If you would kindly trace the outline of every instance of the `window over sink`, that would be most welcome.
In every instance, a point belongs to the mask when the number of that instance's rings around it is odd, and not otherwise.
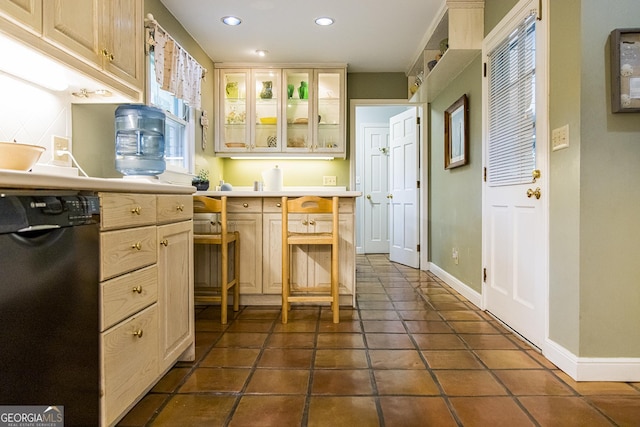
[[[167,171],[190,174],[194,172],[194,138],[194,108],[190,106],[183,100],[175,96],[170,92],[163,90],[157,82],[154,55],[153,49],[149,54],[149,79],[149,104],[161,109],[166,112],[165,131],[165,158]]]

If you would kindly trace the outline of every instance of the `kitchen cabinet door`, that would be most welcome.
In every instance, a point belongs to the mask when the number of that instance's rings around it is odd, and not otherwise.
[[[323,153],[345,153],[345,119],[346,115],[345,110],[344,70],[340,69],[316,69],[314,73],[317,115],[317,121],[314,121],[314,131],[315,139],[313,147],[314,152]]]
[[[25,28],[38,34],[42,34],[42,0],[0,0],[0,15]]]
[[[99,0],[76,1],[72,0],[48,0],[43,2],[43,35],[46,40],[64,50],[88,62],[101,68],[102,58],[100,44],[100,22],[101,10]]]
[[[228,213],[228,222],[229,230],[233,232],[238,231],[240,235],[240,294],[262,294],[262,253],[263,249],[262,244],[262,213]]]
[[[144,41],[143,2],[138,0],[103,0],[102,4],[101,39],[101,49],[104,70],[137,88],[142,88],[144,79],[144,64],[145,56],[143,50]]]
[[[216,103],[217,119],[218,124],[217,128],[216,151],[221,152],[245,152],[249,150],[251,138],[251,130],[247,123],[251,116],[249,101],[251,94],[250,83],[250,72],[246,69],[226,69],[215,71],[218,83]]]
[[[284,111],[282,116],[286,118],[286,124],[284,127],[283,146],[286,151],[297,152],[295,151],[306,152],[311,149],[313,141],[313,124],[311,119],[314,115],[314,111],[312,99],[313,91],[308,90],[313,87],[313,70],[309,69],[285,69],[283,72],[283,77],[286,94],[286,101]]]
[[[253,106],[251,120],[253,138],[251,142],[250,151],[255,152],[279,152],[282,138],[281,129],[280,125],[283,119],[280,113],[281,81],[281,70],[274,69],[258,70],[251,71],[253,95]]]
[[[158,306],[160,310],[160,329],[159,334],[161,354],[160,359],[160,372],[171,366],[193,343],[194,327],[193,253],[193,224],[190,220],[157,227],[158,239]]]

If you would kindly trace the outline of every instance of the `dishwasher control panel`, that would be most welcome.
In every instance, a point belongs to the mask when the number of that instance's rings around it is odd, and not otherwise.
[[[41,229],[65,227],[99,223],[98,217],[100,209],[98,196],[89,195],[6,195],[0,198],[0,212],[4,218],[0,226],[0,233],[24,232]]]

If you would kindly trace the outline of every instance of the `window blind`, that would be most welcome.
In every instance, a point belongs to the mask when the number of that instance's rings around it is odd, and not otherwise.
[[[518,25],[510,35],[488,54],[488,86],[489,90],[488,101],[489,105],[488,132],[488,184],[492,186],[521,184],[531,182],[531,173],[536,167],[535,148],[536,144],[535,119],[535,15],[531,15]]]

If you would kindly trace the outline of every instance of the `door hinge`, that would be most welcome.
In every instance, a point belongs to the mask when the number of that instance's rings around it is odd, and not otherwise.
[[[420,189],[420,181],[417,181],[417,189]]]
[[[420,244],[418,244],[417,247],[417,252],[420,252]]]
[[[417,124],[420,125],[421,122],[420,117],[416,117]]]
[[[487,77],[487,65],[486,61],[483,65],[483,76],[486,77]]]
[[[483,268],[483,282],[486,283],[487,275],[487,269],[485,268]]]
[[[485,183],[487,180],[487,169],[485,166],[483,169],[483,179]]]

